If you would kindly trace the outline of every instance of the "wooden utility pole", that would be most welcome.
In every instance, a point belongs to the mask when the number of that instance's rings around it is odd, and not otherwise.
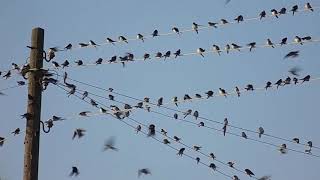
[[[27,118],[26,127],[25,143],[24,166],[24,180],[38,180],[38,174],[39,152],[40,130],[41,104],[42,86],[41,84],[42,72],[36,70],[42,69],[43,65],[44,30],[40,28],[35,28],[32,30],[31,45],[30,61],[29,63],[31,71],[28,74],[28,102],[27,113],[31,115],[31,116]]]

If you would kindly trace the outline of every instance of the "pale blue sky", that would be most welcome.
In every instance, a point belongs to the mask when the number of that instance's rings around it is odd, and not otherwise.
[[[226,7],[223,1],[200,0],[196,1],[154,1],[96,0],[42,1],[38,0],[22,1],[13,0],[0,2],[1,70],[9,68],[12,62],[23,63],[30,52],[25,46],[30,44],[31,29],[38,26],[45,29],[45,47],[59,46],[63,47],[70,42],[77,43],[92,40],[100,43],[108,37],[115,38],[120,35],[135,37],[137,33],[152,33],[155,28],[161,33],[169,32],[172,26],[183,27],[190,27],[193,21],[202,24],[224,18],[230,20],[241,14],[245,17],[253,17],[263,10],[279,9],[284,6],[288,8],[295,4],[304,5],[305,1],[290,0],[246,1],[233,0]],[[204,92],[210,89],[216,90],[220,87],[230,90],[237,85],[243,87],[249,83],[260,86],[269,80],[273,82],[289,75],[287,70],[297,65],[303,69],[302,75],[320,76],[318,54],[319,44],[310,44],[303,46],[289,46],[274,49],[270,48],[256,49],[253,53],[244,52],[218,56],[209,54],[204,59],[199,56],[182,57],[175,61],[140,63],[132,63],[123,68],[119,65],[104,65],[96,67],[74,68],[68,70],[70,77],[106,88],[112,87],[119,92],[139,98],[147,96],[154,100],[162,96],[167,100],[174,96]],[[188,159],[176,156],[176,152],[142,135],[135,135],[133,130],[116,120],[109,117],[92,117],[84,120],[80,118],[55,124],[50,134],[42,134],[41,141],[39,179],[69,179],[68,175],[73,165],[78,166],[81,174],[76,179],[137,179],[137,169],[147,167],[151,169],[153,175],[142,178],[155,180],[170,179],[199,179],[226,178]],[[284,87],[277,91],[251,93],[240,98],[217,98],[213,100],[189,103],[179,106],[180,110],[197,109],[202,116],[223,122],[224,117],[229,117],[229,123],[250,129],[256,129],[262,125],[266,132],[289,139],[297,136],[305,140],[312,140],[316,146],[320,144],[319,121],[319,82],[315,81],[307,85],[296,87]],[[296,35],[309,35],[319,39],[320,35],[319,20],[319,9],[312,13],[305,13],[294,16],[289,15],[279,18],[267,19],[262,22],[256,21],[210,30],[201,31],[198,36],[194,33],[184,33],[181,37],[175,36],[162,37],[142,43],[138,41],[131,42],[127,45],[104,46],[96,50],[92,48],[59,53],[55,60],[62,63],[66,59],[71,61],[82,59],[86,62],[93,62],[100,57],[107,59],[114,55],[122,55],[126,52],[131,52],[140,57],[144,53],[180,49],[184,52],[190,52],[199,47],[208,48],[215,44],[221,45],[232,42],[243,45],[252,41],[264,43],[268,37],[277,42],[286,35],[291,39]],[[153,114],[137,111],[132,117],[145,123],[155,123],[157,127],[166,129],[170,135],[181,136],[188,145],[200,144],[205,152],[214,152],[218,159],[226,161],[233,160],[240,169],[251,168],[258,176],[272,175],[273,179],[315,179],[318,175],[320,159],[291,152],[282,156],[275,148],[230,136],[224,137],[220,133],[212,132]],[[17,127],[24,128],[25,122],[18,116],[26,111],[26,87],[6,91],[8,96],[1,96],[1,117],[0,136],[6,136]],[[53,86],[43,93],[42,117],[45,121],[53,115],[69,117],[84,110],[94,110],[93,108],[73,97],[67,98],[64,92]],[[0,150],[0,175],[7,180],[17,180],[22,178],[23,173],[24,133],[7,142]],[[101,152],[104,140],[114,135],[119,152]],[[83,128],[87,130],[86,136],[79,140],[71,141],[74,128]],[[301,50],[300,57],[293,60],[283,60],[283,55],[292,50]],[[0,80],[0,88],[13,85],[18,78],[15,77],[8,81]],[[218,169],[233,176],[236,172],[222,166]],[[320,7],[320,1],[314,0],[310,3]],[[265,139],[279,145],[281,141]],[[249,178],[238,173],[241,180]],[[288,144],[292,149],[302,147]],[[98,93],[106,96],[105,92]]]

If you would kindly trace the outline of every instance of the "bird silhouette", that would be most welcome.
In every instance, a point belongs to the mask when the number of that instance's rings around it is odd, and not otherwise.
[[[4,137],[0,137],[0,147],[2,147],[5,141],[5,138]]]
[[[224,25],[229,23],[226,19],[222,19],[221,18],[220,23]]]
[[[267,41],[267,45],[273,48],[275,48],[273,43],[268,37]]]
[[[234,168],[234,164],[236,163],[230,161],[226,163],[228,164],[228,166],[232,168]]]
[[[261,13],[260,11],[259,18],[260,16],[260,21],[261,19],[266,17],[266,11],[264,9]]]
[[[235,91],[238,97],[240,97],[240,91],[238,87],[236,85],[235,90]]]
[[[166,144],[170,144],[170,141],[167,139],[163,139],[163,143]]]
[[[306,3],[305,5],[305,9],[309,10],[313,12],[314,11],[310,3]]]
[[[241,15],[237,16],[234,20],[238,22],[236,23],[239,23],[244,20],[243,16]]]
[[[128,40],[123,36],[119,36],[118,39],[121,43],[122,42],[128,43]]]
[[[242,132],[242,137],[246,139],[248,138],[245,132]]]
[[[294,41],[295,43],[299,43],[299,44],[303,45],[302,38],[298,37],[300,36],[295,36]]]
[[[196,121],[199,116],[199,112],[198,111],[194,111],[193,116],[195,117]]]
[[[77,167],[73,166],[72,169],[71,174],[70,172],[69,176],[78,176],[80,173]]]
[[[211,160],[215,160],[216,156],[212,153],[209,154],[209,156],[213,159]]]
[[[160,97],[157,102],[157,106],[159,106],[163,105],[163,97]]]
[[[151,173],[151,171],[149,169],[145,168],[141,169],[139,169],[138,172],[138,177],[140,177],[142,175],[150,175]]]
[[[292,140],[298,144],[300,143],[300,142],[299,138],[293,138]]]
[[[173,101],[176,106],[178,107],[178,97],[174,96],[176,97],[173,97],[172,101]]]
[[[141,125],[138,125],[136,128],[136,133],[140,132],[142,128]]]
[[[237,176],[235,175],[231,178],[234,180],[239,180],[241,179]]]
[[[169,58],[171,54],[171,51],[167,51],[163,56],[165,61],[166,58]]]
[[[284,45],[288,44],[287,43],[287,37],[286,37],[282,39],[280,43],[281,46]]]
[[[211,97],[213,97],[214,92],[211,90],[207,91],[205,94],[207,95],[207,99]]]
[[[85,135],[84,132],[85,134],[86,130],[79,128],[78,128],[74,131],[72,139],[74,140],[77,136],[78,138],[79,139]]]
[[[286,85],[287,85],[291,83],[291,79],[292,78],[288,77],[283,81],[283,86]]]
[[[309,81],[311,77],[312,76],[308,75],[303,78],[299,80],[302,80],[301,84],[302,83]]]
[[[185,150],[185,148],[181,148],[178,152],[177,155],[182,156]]]
[[[180,34],[180,32],[178,28],[177,27],[173,27],[172,30],[173,32],[178,34],[179,36]]]
[[[249,46],[249,50],[251,53],[252,49],[256,48],[256,42],[252,42],[246,45]]]
[[[286,154],[287,152],[287,148],[286,144],[282,144],[279,149],[280,153],[282,154]]]
[[[148,137],[153,136],[155,136],[156,130],[155,131],[155,126],[156,125],[152,124],[148,126],[150,127],[147,129],[149,129],[148,133]]]
[[[153,37],[159,36],[159,34],[158,30],[154,30],[152,34],[152,38]]]
[[[284,80],[280,79],[274,84],[277,85],[277,90],[278,88],[278,87],[282,85],[283,81]]]
[[[118,151],[118,149],[114,146],[115,142],[115,138],[114,137],[110,137],[109,139],[105,141],[104,148],[103,150],[105,151],[111,149],[109,150]]]
[[[184,117],[185,118],[193,112],[191,111],[193,110],[189,109],[187,111],[183,113]]]
[[[93,41],[91,39],[89,42],[90,45],[96,48],[98,47],[96,46],[101,46],[97,44]]]
[[[72,48],[72,44],[70,42],[69,44],[65,46],[64,50],[71,50]]]
[[[165,136],[167,136],[167,131],[163,129],[161,129],[161,133]]]
[[[69,63],[70,64],[68,60],[66,60],[61,64],[62,66],[62,68],[69,67]]]
[[[204,57],[203,53],[205,52],[205,49],[201,48],[198,48],[196,52],[198,53],[196,54],[202,55],[200,56]]]
[[[89,44],[85,43],[78,43],[79,47],[81,48],[89,46]]]
[[[176,59],[178,56],[181,56],[181,50],[179,49],[174,53],[173,53],[175,56]]]
[[[240,48],[242,48],[242,46],[240,46],[234,43],[231,43],[231,47],[232,49],[240,51]]]
[[[89,111],[83,111],[78,114],[81,116],[88,116],[88,113],[92,113]]]
[[[176,112],[174,115],[174,119],[178,119],[178,114]]]
[[[115,45],[116,41],[110,38],[107,38],[106,40],[107,42],[113,44],[111,45]]]
[[[137,34],[137,39],[142,40],[140,41],[144,42],[144,36],[141,34]]]
[[[249,91],[253,91],[254,89],[252,84],[248,84],[245,88],[245,90]]]
[[[254,173],[249,169],[245,169],[246,174],[250,176],[250,177],[254,176]]]
[[[196,23],[194,22],[193,21],[192,26],[193,31],[195,31],[198,35],[199,32],[198,31],[199,25]]]
[[[259,127],[258,130],[259,138],[261,138],[261,137],[264,133],[264,129],[261,127]]]
[[[212,170],[216,170],[217,167],[216,166],[214,163],[210,163],[209,168],[214,169]]]
[[[274,9],[271,10],[272,15],[276,17],[277,19],[278,17],[278,11]]]
[[[193,148],[195,151],[198,151],[203,147],[199,146],[194,145]]]
[[[219,88],[219,92],[221,96],[223,96],[227,97],[227,91],[226,93],[225,89]]]
[[[200,161],[200,158],[198,157],[196,157],[196,159],[197,165]]]
[[[203,127],[204,126],[204,122],[199,122],[198,127]]]
[[[284,59],[289,58],[295,58],[299,56],[299,51],[293,51],[289,52],[289,53],[285,55]]]
[[[226,133],[228,124],[228,120],[226,117],[224,120],[224,124],[222,130],[223,128],[223,134],[225,137]]]
[[[216,45],[213,45],[213,51],[216,52],[220,57],[220,51],[221,53],[220,47]]]
[[[182,139],[176,136],[173,137],[176,142],[178,142]]]
[[[285,9],[284,7],[280,9],[279,14],[282,15],[286,14],[286,7]]]
[[[16,128],[13,132],[11,132],[14,136],[20,134],[20,128]]]
[[[155,56],[157,58],[162,58],[162,53],[161,52],[157,52]]]
[[[208,25],[212,27],[217,28],[218,23],[212,22],[210,22],[209,20]]]
[[[292,15],[294,15],[298,10],[298,5],[294,5],[291,10],[292,11]]]
[[[146,53],[143,55],[143,59],[145,59],[143,60],[150,59],[150,54]]]

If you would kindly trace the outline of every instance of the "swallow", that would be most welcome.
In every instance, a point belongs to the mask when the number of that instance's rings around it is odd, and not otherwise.
[[[199,116],[199,112],[198,111],[194,111],[193,116],[195,117],[196,121]]]
[[[259,127],[258,130],[259,138],[261,138],[261,137],[264,133],[265,132],[263,128],[261,127]]]
[[[292,11],[292,15],[294,15],[296,11],[297,13],[298,9],[298,5],[294,5],[291,10]]]
[[[97,58],[99,59],[95,61],[96,65],[101,64],[102,64],[103,60],[102,58]]]
[[[221,53],[220,47],[216,45],[213,45],[213,51],[216,52],[220,57],[220,51]]]
[[[85,43],[78,43],[79,47],[81,48],[89,46],[89,44]]]
[[[159,106],[163,105],[163,97],[160,97],[157,102],[157,106]]]
[[[154,124],[150,124],[148,129],[149,129],[148,133],[148,137],[153,136],[155,136],[156,130],[155,129],[155,125]]]
[[[219,88],[219,92],[221,96],[227,97],[227,91],[226,93],[225,89]]]
[[[76,61],[74,62],[79,66],[83,65],[83,61],[81,60]]]
[[[299,44],[303,45],[302,40],[299,36],[295,36],[294,41],[295,43],[299,43]]]
[[[152,34],[151,33],[152,37],[154,37],[158,36],[158,30],[154,30]]]
[[[282,144],[279,149],[280,153],[282,154],[286,154],[287,152],[287,148],[286,144]]]
[[[229,167],[234,168],[234,162],[229,161],[228,163],[227,163]]]
[[[291,57],[289,58],[295,58],[299,56],[299,51],[293,51],[289,52],[289,53],[285,55],[284,59]]]
[[[178,152],[177,155],[182,156],[185,150],[185,148],[181,148]]]
[[[174,115],[174,119],[178,119],[178,114],[176,112]]]
[[[313,145],[312,141],[308,141],[307,144],[308,145],[310,149],[314,146]]]
[[[227,53],[228,54],[231,48],[229,44],[228,43],[225,47],[225,49]]]
[[[306,3],[305,5],[305,9],[308,10],[312,11],[313,12],[314,11],[310,3]]]
[[[165,136],[167,136],[167,131],[166,131],[163,129],[161,129],[161,133]]]
[[[299,71],[300,71],[302,70],[298,67],[295,67],[291,68],[288,72],[291,74],[295,76],[299,76]]]
[[[90,45],[96,48],[97,46],[101,46],[97,44],[93,41],[91,39],[89,42]]]
[[[207,91],[205,94],[207,95],[207,99],[211,97],[213,97],[214,92],[211,90]]]
[[[264,9],[261,13],[260,11],[259,17],[260,15],[260,21],[261,19],[266,17],[266,11]]]
[[[272,15],[276,17],[277,18],[278,18],[278,14],[277,10],[273,9],[271,11]]]
[[[49,50],[47,54],[47,58],[48,56],[49,61],[53,59],[54,59],[55,55],[55,51],[54,51],[50,49]]]
[[[52,63],[54,68],[59,68],[60,67],[59,63],[55,61],[51,61],[51,63]]]
[[[280,43],[281,46],[284,45],[288,44],[287,43],[287,37],[286,37],[282,39]]]
[[[132,109],[132,106],[128,104],[125,104],[124,107],[125,110],[128,110]]]
[[[66,120],[64,118],[57,116],[53,115],[52,118],[53,121],[61,121]]]
[[[198,34],[199,33],[198,30],[199,25],[197,23],[193,22],[192,25],[192,30],[196,32]]]
[[[292,78],[288,77],[283,81],[283,85],[287,85],[291,83],[291,79]]]
[[[253,91],[254,89],[252,84],[249,84],[244,88],[248,91]]]
[[[163,56],[165,61],[166,58],[169,58],[171,54],[171,51],[167,51]]]
[[[66,60],[61,64],[62,66],[62,68],[69,67],[69,63],[70,64],[68,60]]]
[[[162,58],[162,53],[161,52],[157,52],[155,56],[157,58]]]
[[[205,52],[205,49],[201,48],[198,48],[196,52],[198,53],[196,54],[202,55],[200,56],[204,57],[203,53]]]
[[[13,132],[11,132],[14,136],[20,134],[20,128],[16,128]]]
[[[146,53],[143,55],[143,59],[146,60],[147,59],[151,59],[150,56],[150,54]]]
[[[70,43],[67,45],[66,45],[64,49],[65,51],[73,49],[72,48],[72,44]]]
[[[88,116],[88,113],[90,113],[90,111],[82,111],[84,112],[80,112],[79,115],[82,116]]]
[[[283,81],[284,80],[280,79],[274,84],[277,85],[277,90],[278,88],[278,87],[282,85]]]
[[[193,110],[189,109],[187,111],[182,114],[186,116],[183,117],[185,118],[193,112],[191,111]]]
[[[104,147],[103,151],[110,150],[108,149],[115,151],[119,151],[117,150],[119,149],[114,146],[115,142],[114,137],[110,137],[109,139],[105,141]]]
[[[242,48],[242,46],[240,46],[234,43],[232,43],[231,46],[232,49],[240,51],[240,48]]]
[[[0,147],[2,147],[4,143],[5,139],[4,137],[0,137]]]
[[[119,36],[118,39],[121,43],[122,42],[128,43],[128,40],[123,36]]]
[[[203,127],[204,126],[204,122],[200,122],[198,125],[198,127]]]
[[[117,56],[113,56],[110,58],[111,59],[107,61],[110,63],[116,62],[117,58]]]
[[[100,113],[104,114],[107,113],[107,110],[101,107],[99,109]]]
[[[300,142],[299,138],[293,138],[292,140],[298,144],[300,143]]]
[[[280,9],[279,14],[282,15],[286,14],[286,7],[285,9],[284,7]]]
[[[181,56],[181,50],[179,48],[174,54],[176,59],[178,56]]]
[[[91,98],[90,103],[92,106],[97,107],[99,105],[92,99]]]
[[[211,163],[209,166],[209,168],[213,168],[211,169],[216,170],[217,167],[216,166],[214,163]]]
[[[211,27],[217,28],[218,23],[212,22],[208,22],[208,25]]]
[[[180,32],[178,28],[177,27],[173,27],[172,30],[173,32],[178,34],[179,36],[180,34]]]
[[[225,137],[226,133],[228,124],[228,120],[226,117],[224,120],[224,124],[222,130],[223,128],[223,134]]]
[[[138,176],[139,178],[142,174],[146,175],[150,175],[151,173],[151,171],[149,169],[145,168],[141,169],[139,169],[138,172]]]
[[[110,94],[108,96],[109,100],[114,101],[114,96]]]
[[[12,63],[12,69],[14,70],[18,70],[19,72],[20,68],[16,63]]]
[[[138,102],[136,106],[133,107],[138,108],[143,108],[143,102],[139,102],[139,104]]]
[[[308,75],[303,78],[299,80],[303,80],[302,81],[301,83],[309,81],[311,77],[312,76]]]
[[[172,100],[176,106],[178,107],[178,97],[176,96],[175,97],[174,96]]]
[[[307,36],[300,38],[304,41],[310,41],[312,39],[311,36]]]
[[[138,125],[136,128],[136,133],[140,132],[142,128],[141,125]]]
[[[79,139],[85,135],[84,132],[85,134],[86,130],[78,128],[74,131],[74,133],[72,139],[73,141],[77,136]]]
[[[271,48],[275,48],[274,45],[270,39],[268,37],[267,41],[267,45],[273,47]]]
[[[199,94],[195,94],[195,97],[197,98],[201,98],[203,97]]]
[[[111,39],[112,38],[107,38],[106,40],[107,42],[113,44],[111,45],[115,45],[116,41]]]
[[[187,94],[185,94],[183,100],[184,98],[184,101],[193,99]]]
[[[216,157],[213,153],[210,153],[209,155],[214,161]]]
[[[24,86],[26,83],[23,81],[17,81],[18,86]]]
[[[248,138],[245,132],[242,132],[242,137],[246,139]]]
[[[249,50],[251,53],[252,49],[256,48],[256,42],[252,42],[246,45],[249,47]]]
[[[228,21],[225,19],[221,19],[220,22],[222,24],[228,24]]]
[[[166,144],[170,144],[170,141],[167,139],[163,139],[163,143]]]
[[[244,20],[243,16],[241,15],[237,16],[234,20],[238,22],[236,23],[239,23]]]
[[[240,91],[238,87],[236,85],[235,90],[235,91],[238,97],[240,97]]]
[[[246,174],[250,176],[250,177],[255,175],[254,174],[250,169],[245,169]]]
[[[4,77],[2,78],[7,79],[11,77],[11,71],[9,70],[5,75],[2,76]]]
[[[194,145],[193,148],[195,151],[198,151],[203,147],[199,146]]]
[[[20,115],[21,117],[21,119],[27,118],[25,119],[28,120],[32,118],[32,114],[30,113],[26,113],[22,115]]]
[[[306,148],[305,153],[310,154],[311,154],[311,149],[307,149]]]
[[[180,142],[181,138],[180,138],[176,136],[173,137],[176,142]]]
[[[197,165],[200,161],[200,158],[198,156],[196,159]]]
[[[73,165],[71,173],[70,172],[69,176],[78,176],[80,174],[78,168],[74,166]]]
[[[235,175],[231,178],[234,180],[239,180],[241,179],[237,176]]]

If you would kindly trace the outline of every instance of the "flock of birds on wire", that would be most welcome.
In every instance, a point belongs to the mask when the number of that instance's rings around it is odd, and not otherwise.
[[[99,109],[100,113],[105,114],[110,114],[114,117],[122,121],[126,118],[137,121],[129,117],[133,109],[146,109],[149,113],[151,110],[151,105],[161,107],[165,105],[164,101],[164,97],[160,97],[155,103],[151,102],[149,97],[145,97],[142,101],[134,105],[125,104],[123,109],[115,105],[110,105],[109,109],[100,106],[98,102],[89,97],[90,93],[82,90],[80,99],[85,101]],[[213,90],[209,90],[202,94],[198,93],[193,96],[186,94],[180,99],[175,95],[169,103],[172,103],[178,107],[179,103],[191,101],[195,99],[207,99],[212,98],[215,94],[226,97],[231,94],[234,94],[239,97],[243,91],[254,91],[255,87],[251,84],[247,84],[244,88],[235,87],[232,93],[220,87],[217,94]],[[185,146],[177,150],[177,155],[183,156],[187,147],[197,152],[201,152],[202,146],[198,145],[188,146],[180,142],[181,138],[177,136],[169,137],[168,133],[165,129],[157,130],[155,124],[146,125],[140,124],[134,128],[137,133],[142,132],[145,125],[147,129],[147,136],[154,138],[157,132],[161,133],[161,135],[165,137],[161,142],[166,145],[170,145],[173,141]],[[174,52],[168,51],[164,53],[158,52],[153,55],[145,53],[142,58],[138,59],[132,53],[128,53],[124,56],[112,56],[108,61],[101,58],[94,62],[97,65],[107,63],[115,63],[119,62],[123,64],[130,61],[151,59],[152,57],[160,59],[175,58],[185,55],[179,49]],[[57,74],[50,72],[50,69],[46,70],[42,69],[43,75],[42,83],[43,91],[46,90],[49,84],[66,87],[68,97],[79,93],[76,85],[67,82],[68,78],[67,73],[63,76],[63,83],[60,83],[58,79],[54,78]],[[281,86],[307,82],[311,80],[311,76],[307,75],[302,78],[298,78],[299,67],[288,70],[295,77],[288,77],[284,79],[280,79],[273,83],[270,81],[266,82],[264,89],[266,90],[275,86],[277,90]],[[250,52],[257,47],[257,42],[252,42],[244,46],[233,43],[228,44],[223,47],[214,44],[211,51],[219,55],[223,52],[228,53],[233,50],[240,51],[241,49],[248,48]],[[46,55],[45,59],[52,63],[55,69],[69,67],[70,63],[68,60],[60,64],[56,61],[50,61],[55,58],[55,53],[59,51],[67,51],[73,48],[73,44],[68,44],[63,50],[56,47],[50,48]],[[12,75],[12,71],[15,71],[27,81],[27,73],[32,70],[28,64],[20,66],[12,62],[12,69],[0,72],[0,76],[8,80]],[[256,179],[263,180],[270,179],[270,176],[264,176],[260,178],[256,178],[255,174],[247,168],[243,171],[235,168],[235,162],[229,161],[223,164]],[[103,150],[105,151],[109,150],[118,151],[113,136],[104,143]],[[284,37],[279,43],[273,43],[271,39],[267,39],[267,43],[260,47],[270,47],[281,46],[287,44],[288,37]],[[303,37],[295,36],[293,40],[294,44],[302,44],[306,42],[312,42],[311,36],[305,36]],[[184,119],[192,115],[197,121],[200,116],[197,110],[189,109],[182,113]],[[49,129],[53,127],[55,121],[65,121],[65,117],[53,116],[48,120],[45,123]],[[86,129],[78,128],[73,132],[72,139],[81,139],[86,133]],[[271,15],[277,18],[282,15],[287,13],[287,9],[283,8],[278,11],[275,9],[271,9]],[[121,42],[128,43],[128,39],[123,36],[119,36],[117,41],[107,37],[107,43],[113,44]],[[90,39],[89,43],[79,43],[79,48],[90,47],[96,47],[101,46]],[[214,22],[208,22],[208,27],[212,27],[216,28],[221,25],[230,23],[225,19],[221,19],[220,23]],[[222,130],[223,136],[226,136],[229,125],[229,120],[225,118],[222,124]],[[138,169],[138,176],[151,174],[151,171],[147,168]],[[203,57],[208,51],[202,48],[198,48],[195,53],[188,53],[192,55],[197,54]],[[291,51],[284,56],[284,58],[294,58],[299,55],[299,51]],[[306,146],[305,153],[310,154],[313,147],[312,141],[307,141]],[[77,166],[72,166],[70,176],[78,176],[80,172]],[[198,34],[202,26],[194,22],[192,22],[192,30]],[[284,143],[279,146],[280,153],[285,154],[288,152],[287,144]],[[265,133],[264,127],[259,127],[256,132],[260,139]],[[147,37],[139,33],[135,39],[144,42]],[[112,95],[113,89],[109,88],[110,93],[107,98],[111,101],[116,101],[114,95]],[[173,27],[171,31],[181,36],[182,31],[177,27]],[[309,2],[304,5],[305,10],[315,11]],[[234,19],[237,23],[244,21],[244,17],[241,14]],[[299,11],[298,5],[294,5],[291,9],[292,15]],[[268,16],[265,10],[258,15],[260,20]],[[21,129],[17,128],[11,133],[15,136],[21,134]],[[32,117],[32,114],[26,113],[20,116],[28,120]],[[150,37],[161,36],[158,30],[154,30]],[[209,163],[208,167],[216,171],[218,167],[213,163]],[[74,62],[78,66],[86,65],[81,59]],[[6,138],[0,136],[0,147],[4,145]],[[79,116],[88,116],[90,111],[79,112]],[[211,158],[216,161],[216,156],[212,153],[208,153],[207,157]],[[295,137],[291,141],[297,144],[301,143],[299,138]],[[248,139],[246,132],[241,131],[241,138]],[[17,86],[24,86],[26,81],[17,81]],[[234,180],[240,180],[236,174],[230,177]],[[173,115],[173,119],[179,119],[178,112]],[[200,156],[195,158],[198,165],[200,162]],[[199,122],[198,127],[205,126],[203,122]],[[27,46],[28,48],[33,49],[34,47]],[[32,100],[29,94],[28,99]],[[0,95],[4,94],[0,90]]]

